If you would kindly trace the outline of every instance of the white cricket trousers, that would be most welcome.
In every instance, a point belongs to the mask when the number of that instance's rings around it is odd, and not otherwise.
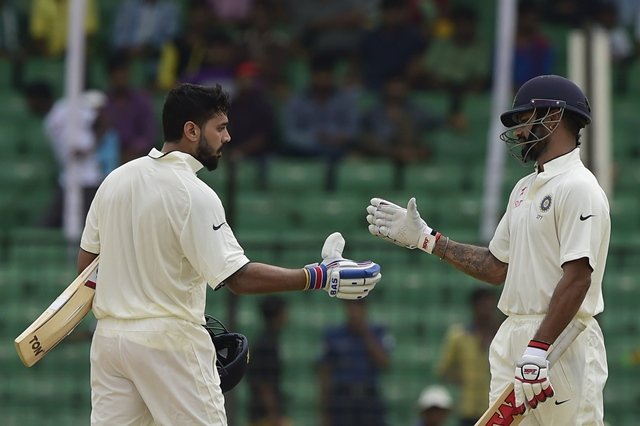
[[[608,374],[606,354],[602,332],[596,320],[591,317],[580,317],[587,326],[551,369],[549,373],[550,381],[555,392],[554,396],[526,414],[520,426],[549,425],[566,426],[570,425],[591,426],[603,425],[603,390]],[[491,405],[496,401],[505,387],[514,380],[515,364],[542,322],[543,315],[509,316],[500,327],[490,346],[491,385],[490,394]]]
[[[213,344],[207,331],[200,325],[174,318],[157,318],[137,320],[122,320],[107,318],[98,321],[91,345],[91,376],[92,402],[91,425],[110,426],[146,425],[179,426],[195,425],[226,426],[227,422],[218,372],[214,365],[216,356]]]

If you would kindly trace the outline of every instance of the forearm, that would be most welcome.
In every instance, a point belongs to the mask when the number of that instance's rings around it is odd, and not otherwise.
[[[434,247],[433,254],[455,267],[457,269],[475,278],[493,285],[499,285],[503,283],[506,277],[508,266],[509,265],[498,260],[490,251],[487,247],[482,247],[456,242],[443,236],[438,241]]]
[[[82,249],[79,249],[79,251],[77,261],[77,270],[79,275],[85,268],[99,255],[91,253],[90,253]]]
[[[225,280],[225,283],[229,290],[236,294],[257,294],[290,291],[300,291],[305,289],[307,282],[305,273],[303,269],[289,269],[266,264],[252,262],[246,265]]]
[[[579,309],[586,295],[590,285],[590,279],[573,279],[565,275],[561,278],[551,299],[547,313],[533,339],[548,343],[553,343],[575,316]]]

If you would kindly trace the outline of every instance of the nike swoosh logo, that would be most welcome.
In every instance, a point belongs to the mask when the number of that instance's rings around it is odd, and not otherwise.
[[[216,231],[220,229],[226,222],[222,222],[220,225],[216,226],[217,225],[212,225],[214,231]]]
[[[555,405],[560,405],[565,403],[569,401],[571,399],[567,399],[567,400],[560,401],[556,400],[555,403]]]
[[[591,214],[586,216],[580,215],[579,219],[581,220],[579,221],[584,221],[588,219],[589,218],[594,216],[595,215]]]

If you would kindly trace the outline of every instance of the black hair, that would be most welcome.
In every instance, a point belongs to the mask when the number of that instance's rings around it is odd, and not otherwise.
[[[286,306],[285,300],[279,296],[274,295],[272,296],[268,296],[263,298],[260,303],[260,308],[263,318],[267,321],[271,321],[284,311]]]
[[[563,118],[570,133],[575,136],[576,142],[576,146],[579,146],[581,144],[580,139],[580,130],[586,126],[586,124],[582,118],[577,114],[566,109],[564,111]]]
[[[162,119],[164,138],[165,142],[176,142],[182,137],[184,124],[188,121],[192,121],[197,125],[201,127],[206,121],[215,116],[221,114],[227,114],[230,104],[230,98],[228,93],[224,91],[219,84],[212,86],[204,86],[189,84],[180,84],[169,92],[165,100],[162,113]]]
[[[130,68],[131,64],[131,60],[130,56],[127,51],[123,50],[116,50],[109,55],[106,62],[106,69],[109,75],[116,71],[123,70]]]

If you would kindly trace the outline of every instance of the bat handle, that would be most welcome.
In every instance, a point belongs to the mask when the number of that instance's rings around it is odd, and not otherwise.
[[[586,325],[581,321],[576,319],[570,322],[568,326],[566,327],[553,344],[548,355],[547,359],[552,366],[562,355],[580,333],[586,329]]]

